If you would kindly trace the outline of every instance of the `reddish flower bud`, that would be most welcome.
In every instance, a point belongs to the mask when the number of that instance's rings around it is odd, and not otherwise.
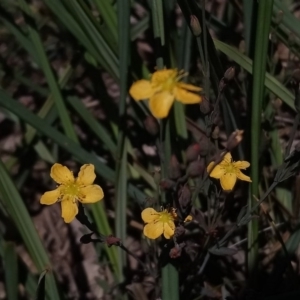
[[[188,162],[193,161],[198,159],[200,154],[200,145],[197,143],[191,145],[187,148],[186,153],[186,158]]]
[[[113,246],[111,245],[119,246],[121,241],[121,239],[116,237],[112,235],[108,235],[110,236],[107,236],[105,242],[108,246],[109,247]]]
[[[179,243],[181,244],[176,244],[176,246],[171,249],[169,253],[170,258],[174,259],[180,257],[182,252],[182,250],[185,246],[185,243]]]
[[[163,190],[170,190],[174,188],[176,184],[175,182],[169,179],[162,179],[159,184],[160,188]]]

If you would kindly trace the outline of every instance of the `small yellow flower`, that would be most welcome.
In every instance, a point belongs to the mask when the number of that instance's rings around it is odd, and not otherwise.
[[[163,234],[166,239],[170,239],[174,234],[175,228],[174,220],[175,220],[177,216],[174,210],[169,210],[171,211],[166,210],[166,209],[160,212],[158,212],[152,208],[147,208],[143,210],[141,215],[143,220],[146,224],[143,231],[145,236],[151,239],[156,239]]]
[[[62,216],[66,223],[70,223],[74,219],[78,212],[77,200],[84,204],[89,203],[94,203],[100,200],[105,196],[101,187],[93,184],[96,177],[94,170],[94,165],[90,164],[85,164],[81,167],[77,178],[74,178],[73,174],[67,167],[57,163],[55,163],[51,168],[50,177],[60,185],[55,190],[44,193],[40,200],[40,204],[50,205],[59,201],[61,202]]]
[[[227,153],[224,157],[222,161],[211,170],[214,164],[214,162],[210,163],[207,168],[207,172],[212,172],[208,175],[213,178],[220,179],[221,186],[225,191],[229,191],[233,189],[235,184],[237,180],[238,179],[250,182],[252,182],[249,176],[247,176],[240,171],[245,169],[249,167],[250,163],[246,161],[240,161],[234,162],[232,161],[232,157],[230,153]]]
[[[175,99],[184,104],[193,104],[202,102],[202,96],[191,92],[198,92],[202,90],[201,88],[190,84],[179,82],[187,74],[182,71],[178,71],[177,69],[162,69],[164,70],[159,70],[153,73],[150,80],[139,80],[132,85],[129,91],[132,98],[137,101],[145,99],[149,99],[149,107],[152,114],[157,118],[166,118]]]

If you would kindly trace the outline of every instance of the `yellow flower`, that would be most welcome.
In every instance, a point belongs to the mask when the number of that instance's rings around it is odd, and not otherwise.
[[[164,211],[158,212],[152,208],[147,208],[143,210],[141,215],[143,220],[146,224],[143,231],[145,236],[151,239],[155,239],[162,235],[163,234],[166,239],[170,239],[174,234],[175,228],[174,220],[175,220],[177,216],[173,209],[169,213],[169,211],[165,209]]]
[[[62,217],[66,223],[70,223],[74,219],[78,212],[77,200],[84,204],[89,203],[94,203],[102,199],[104,196],[103,190],[100,186],[92,184],[96,177],[94,170],[94,165],[90,164],[85,164],[81,167],[77,178],[74,178],[73,174],[67,167],[57,163],[56,163],[51,167],[50,177],[60,185],[54,191],[45,192],[40,199],[41,204],[51,205],[58,201],[61,201]]]
[[[214,162],[210,163],[207,168],[207,172],[212,172],[208,175],[213,178],[220,179],[221,186],[225,191],[229,191],[233,189],[235,184],[237,180],[238,179],[250,182],[252,182],[249,176],[247,176],[240,171],[245,169],[249,167],[250,163],[246,161],[240,161],[234,162],[232,161],[232,157],[230,153],[227,153],[224,157],[222,161],[212,169]]]
[[[150,80],[139,80],[132,85],[129,91],[132,98],[137,101],[145,99],[149,99],[149,107],[152,114],[157,118],[166,118],[175,99],[184,104],[192,104],[199,103],[203,100],[200,95],[193,93],[190,91],[198,92],[202,90],[201,88],[193,85],[180,82],[181,78],[188,75],[182,71],[178,71],[177,69],[162,69],[164,70],[159,70],[153,73]]]

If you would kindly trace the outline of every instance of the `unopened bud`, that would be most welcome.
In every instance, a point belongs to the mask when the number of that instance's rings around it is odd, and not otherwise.
[[[280,98],[276,98],[273,102],[272,100],[272,104],[275,110],[279,110],[282,106],[283,102]]]
[[[192,198],[191,192],[188,185],[186,183],[179,191],[179,197],[178,201],[183,210],[188,207],[191,203],[191,196]]]
[[[159,185],[159,184],[161,180],[161,171],[160,167],[154,167],[154,171],[152,173],[154,181],[157,184],[155,185]]]
[[[175,182],[169,179],[162,179],[159,184],[160,188],[163,190],[170,190],[174,188],[176,184]]]
[[[202,161],[203,160],[197,160],[199,161],[194,161],[190,163],[187,169],[187,174],[191,177],[197,177],[202,175],[204,171],[205,167]]]
[[[199,106],[200,106],[200,111],[205,115],[211,112],[212,110],[212,106],[211,104],[206,97],[202,97],[202,100]]]
[[[191,145],[187,148],[186,153],[186,158],[188,162],[192,161],[197,160],[200,154],[200,145],[197,143]]]
[[[202,29],[198,19],[195,15],[191,15],[190,18],[190,26],[192,30],[192,32],[194,36],[199,37],[201,35],[202,31]]]
[[[158,134],[159,128],[157,120],[152,116],[147,116],[145,120],[144,121],[144,125],[146,129],[150,134],[154,136]]]
[[[203,135],[200,140],[199,142],[200,148],[200,155],[203,157],[208,156],[206,155],[210,152],[212,145],[211,141],[206,137],[208,136]]]
[[[219,138],[219,134],[220,130],[218,126],[215,126],[215,127],[212,133],[212,139],[218,140],[217,139]]]
[[[242,140],[243,138],[243,130],[234,130],[236,131],[232,132],[228,139],[226,148],[229,152],[233,150]]]
[[[180,243],[182,244],[176,244],[176,246],[171,249],[169,253],[170,258],[174,259],[180,257],[182,252],[182,250],[185,245],[185,243]]]
[[[233,67],[228,68],[225,72],[224,77],[224,78],[226,81],[227,82],[231,81],[235,76],[235,68]]]
[[[181,176],[181,172],[179,163],[175,155],[173,155],[171,156],[169,172],[169,177],[172,179],[176,179],[180,177]]]
[[[275,17],[274,23],[277,25],[278,25],[282,22],[284,13],[283,12],[282,10],[279,10]]]
[[[113,245],[118,246],[120,245],[121,239],[116,237],[112,235],[108,236],[107,235],[105,242],[108,246],[109,247],[111,247]]]

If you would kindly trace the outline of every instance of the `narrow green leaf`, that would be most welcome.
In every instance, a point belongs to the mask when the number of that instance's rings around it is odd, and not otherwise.
[[[37,268],[41,272],[47,265],[50,269],[51,267],[47,254],[47,253],[43,246],[22,199],[19,193],[9,175],[2,161],[0,159],[0,190],[3,197],[7,211],[17,227],[20,234],[29,253]],[[50,275],[48,283],[47,294],[53,299],[59,299],[57,288],[55,282],[53,275]]]
[[[258,12],[254,58],[253,67],[253,80],[251,108],[251,180],[252,178],[251,190],[248,204],[249,212],[256,203],[256,201],[252,196],[253,195],[259,198],[259,184],[261,171],[259,167],[261,131],[261,117],[264,98],[264,86],[267,60],[267,56],[269,33],[273,8],[273,0],[266,0],[264,1],[259,1],[258,8]],[[252,220],[248,226],[248,273],[249,271],[254,279],[257,270],[258,248],[258,220]]]
[[[3,248],[4,248],[3,254],[4,270],[6,287],[7,297],[8,300],[17,300],[18,298],[18,258],[14,244],[10,242],[4,242]]]
[[[76,133],[75,133],[73,125],[71,121],[64,102],[61,92],[55,77],[52,70],[44,49],[41,39],[37,30],[29,21],[27,24],[30,38],[35,48],[36,54],[40,63],[42,69],[47,80],[49,86],[53,95],[55,104],[57,108],[61,123],[67,136],[73,140],[78,141]],[[33,18],[33,15],[31,11],[29,6],[25,0],[19,0],[20,6],[24,11],[26,15],[26,18]]]

